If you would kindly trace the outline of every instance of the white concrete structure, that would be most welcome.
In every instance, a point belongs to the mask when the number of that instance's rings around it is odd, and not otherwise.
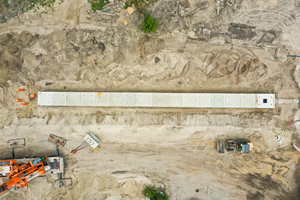
[[[38,92],[38,106],[88,106],[111,107],[168,107],[201,108],[275,108],[275,94],[244,94],[222,93],[137,93],[103,92]]]
[[[87,134],[84,138],[84,139],[92,148],[96,148],[100,143],[100,140],[92,133]]]

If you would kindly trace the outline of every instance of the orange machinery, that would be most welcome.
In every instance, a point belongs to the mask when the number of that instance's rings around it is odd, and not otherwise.
[[[12,159],[8,160],[0,160],[0,177],[3,178],[8,178],[8,180],[0,185],[0,195],[11,189],[15,190],[19,188],[23,188],[27,186],[29,181],[30,181],[39,176],[44,174],[49,170],[51,169],[50,163],[46,155],[42,155],[42,156],[22,165],[16,164],[16,161]]]

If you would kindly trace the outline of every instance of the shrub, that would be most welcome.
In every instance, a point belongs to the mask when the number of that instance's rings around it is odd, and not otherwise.
[[[142,21],[142,25],[141,30],[145,32],[146,33],[148,33],[155,32],[157,27],[159,26],[159,21],[156,19],[150,16],[149,13],[146,13],[144,19],[144,21]]]
[[[143,192],[145,196],[151,197],[149,198],[152,200],[169,200],[169,196],[166,194],[162,192],[160,192],[154,188],[150,187],[146,187]]]

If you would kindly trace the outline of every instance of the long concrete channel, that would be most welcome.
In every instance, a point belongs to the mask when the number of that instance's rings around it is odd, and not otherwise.
[[[261,109],[270,108],[275,108],[275,94],[249,94],[241,93],[243,94],[227,93],[153,93],[131,92],[72,92],[50,91],[38,92],[38,106],[53,106],[58,107],[69,106],[92,107],[92,106],[103,107],[149,107],[196,108],[263,108]]]

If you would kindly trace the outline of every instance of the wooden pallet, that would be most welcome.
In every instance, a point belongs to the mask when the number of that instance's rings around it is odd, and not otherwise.
[[[48,142],[50,142],[56,144],[57,141],[59,141],[59,145],[61,146],[65,146],[66,142],[66,139],[63,138],[55,135],[54,134],[50,134],[48,138]]]
[[[16,147],[24,147],[25,145],[25,138],[19,138],[21,139],[16,139],[8,140],[9,148],[11,144],[13,144],[15,148]]]

